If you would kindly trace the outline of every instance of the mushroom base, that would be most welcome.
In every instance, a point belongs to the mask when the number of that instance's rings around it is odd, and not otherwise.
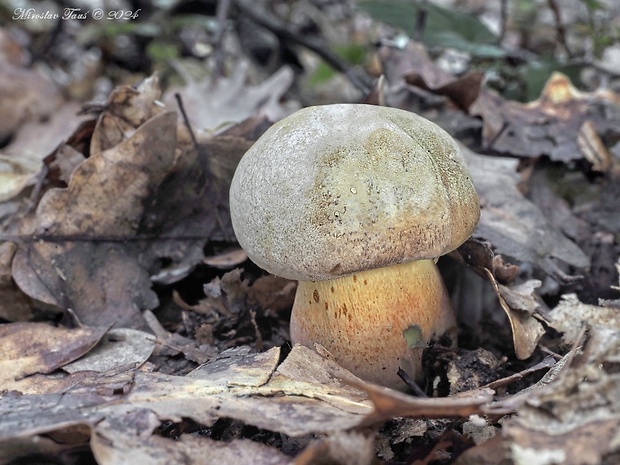
[[[429,259],[361,272],[333,280],[313,282],[299,282],[291,317],[291,341],[313,348],[313,343],[319,343],[332,353],[339,364],[364,380],[396,389],[405,389],[406,385],[396,373],[401,366],[414,380],[420,378],[422,352],[431,340],[449,331],[454,341],[456,332],[456,319],[442,279],[434,262]]]

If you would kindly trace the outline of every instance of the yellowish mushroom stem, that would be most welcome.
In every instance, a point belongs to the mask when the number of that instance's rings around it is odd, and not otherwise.
[[[332,353],[340,364],[362,379],[392,388],[401,389],[407,387],[397,374],[400,366],[414,379],[419,379],[422,351],[432,339],[451,331],[454,340],[456,326],[454,313],[442,279],[434,262],[430,260],[420,260],[383,268],[365,271],[333,280],[313,282],[299,282],[291,317],[291,342],[313,347],[313,343],[319,343]]]

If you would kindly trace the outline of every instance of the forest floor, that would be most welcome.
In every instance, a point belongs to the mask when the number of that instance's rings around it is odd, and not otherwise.
[[[437,1],[233,0],[8,2],[0,8],[0,465],[31,463],[80,464],[441,464],[614,465],[620,461],[620,5],[610,0]],[[352,376],[323,347],[290,346],[289,320],[297,283],[260,270],[237,243],[231,223],[227,193],[239,159],[272,124],[303,107],[344,102],[395,107],[417,113],[441,126],[458,141],[480,199],[481,219],[471,238],[437,262],[458,315],[458,347],[432,343],[423,349],[423,378],[406,392],[379,387]]]

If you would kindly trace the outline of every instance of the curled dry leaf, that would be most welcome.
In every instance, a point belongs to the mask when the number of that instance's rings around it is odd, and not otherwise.
[[[620,136],[618,129],[620,121],[620,96],[610,91],[598,91],[590,94],[582,93],[575,89],[567,77],[560,73],[553,73],[538,100],[525,104],[506,100],[489,90],[484,90],[470,109],[470,114],[480,116],[484,119],[483,140],[487,148],[498,152],[520,157],[539,157],[545,154],[555,161],[567,162],[584,158],[591,162],[595,170],[605,171],[610,167],[611,157],[602,139],[615,140]]]
[[[529,281],[519,286],[511,288],[498,284],[490,270],[484,270],[495,291],[498,296],[500,304],[508,317],[512,330],[515,353],[519,359],[526,359],[533,353],[537,346],[538,342],[545,332],[544,328],[540,322],[533,317],[534,311],[538,309],[539,305],[533,293],[536,288],[540,286],[540,281],[535,280]]]
[[[113,90],[103,108],[105,111],[100,113],[97,124],[98,128],[93,134],[90,146],[90,154],[95,154],[114,147],[130,137],[136,129],[153,117],[165,111],[164,106],[156,104],[161,93],[157,76],[151,76],[143,81],[138,87],[134,87],[126,85],[120,86]],[[93,108],[92,111],[99,111],[101,108]]]
[[[391,92],[397,92],[406,84],[410,90],[415,88],[445,96],[451,100],[456,106],[466,111],[479,96],[480,88],[483,78],[483,74],[479,72],[473,72],[460,77],[456,77],[437,66],[429,57],[425,48],[419,43],[410,40],[403,49],[384,46],[379,51],[379,55],[386,78],[391,85]]]
[[[176,113],[165,110],[157,100],[160,91],[156,77],[151,77],[136,88],[124,86],[115,90],[104,107],[91,138],[89,158],[81,162],[78,156],[67,189],[52,189],[44,195],[37,209],[37,225],[35,233],[40,242],[22,243],[13,263],[13,271],[17,284],[31,297],[63,309],[71,308],[85,324],[145,327],[139,311],[154,308],[158,302],[151,288],[150,274],[155,275],[158,282],[175,282],[187,275],[203,258],[203,245],[210,237],[229,239],[233,237],[228,214],[228,186],[238,160],[251,143],[244,136],[260,127],[260,121],[246,122],[221,135],[200,137],[197,146],[183,124],[178,123]],[[166,269],[160,269],[162,258],[172,264]],[[64,170],[65,176],[72,168],[68,165]],[[63,174],[59,165],[56,176]]]
[[[239,247],[235,247],[235,248],[206,257],[203,260],[204,263],[215,268],[226,270],[234,268],[240,265],[248,259],[247,253]]]

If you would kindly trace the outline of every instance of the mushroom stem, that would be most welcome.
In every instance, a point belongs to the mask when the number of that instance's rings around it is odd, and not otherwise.
[[[407,387],[397,374],[400,366],[414,379],[420,377],[422,352],[431,340],[451,330],[451,336],[455,339],[456,325],[455,316],[443,282],[435,263],[431,260],[419,260],[388,267],[364,271],[345,277],[323,281],[300,281],[297,291],[291,317],[291,342],[311,347],[315,343],[319,343],[332,353],[338,362],[358,377],[385,386],[400,389]]]

